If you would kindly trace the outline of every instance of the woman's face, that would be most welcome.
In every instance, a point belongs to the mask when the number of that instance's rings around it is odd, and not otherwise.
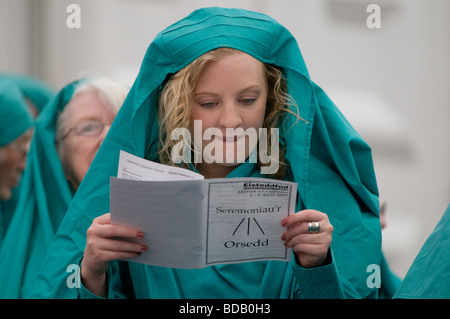
[[[7,145],[0,148],[0,200],[7,200],[11,197],[13,188],[15,188],[18,184],[25,168],[26,160],[33,132],[34,130],[30,129],[15,140]]]
[[[254,58],[244,53],[238,53],[225,56],[217,61],[211,61],[206,65],[197,82],[195,90],[191,116],[192,122],[200,120],[202,137],[210,135],[204,134],[206,130],[218,132],[212,134],[211,139],[202,139],[201,146],[203,157],[202,163],[197,164],[198,171],[207,177],[224,177],[238,165],[246,160],[256,146],[257,140],[257,135],[254,139],[242,132],[250,132],[249,128],[254,128],[256,133],[263,127],[267,97],[267,84],[262,63]],[[212,160],[207,158],[210,154],[215,155],[213,163],[207,163]],[[218,151],[222,151],[221,158],[216,157]],[[193,142],[200,148],[198,140]],[[195,135],[195,127],[192,123]]]
[[[64,150],[61,160],[67,178],[75,190],[77,189],[85,175],[97,152],[113,121],[115,116],[111,110],[104,105],[95,92],[86,92],[76,96],[69,101],[64,112],[68,112],[64,133],[67,134],[63,141],[61,146]],[[84,135],[78,133],[75,127],[81,123],[90,123],[90,121],[97,121],[106,125],[97,135]],[[89,130],[91,126],[86,126],[85,132]]]

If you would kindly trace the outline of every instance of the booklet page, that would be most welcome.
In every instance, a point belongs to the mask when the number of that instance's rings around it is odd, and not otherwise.
[[[145,235],[141,241],[149,246],[148,251],[130,261],[171,268],[200,268],[212,265],[267,260],[290,261],[293,250],[284,246],[280,237],[286,229],[280,225],[282,219],[295,211],[297,183],[260,178],[203,179],[201,175],[191,171],[151,162],[122,151],[117,178],[111,177],[111,222],[141,229]]]

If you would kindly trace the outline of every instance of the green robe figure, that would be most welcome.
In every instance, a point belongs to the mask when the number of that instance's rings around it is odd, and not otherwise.
[[[35,118],[42,111],[44,107],[50,100],[56,94],[51,86],[36,78],[28,75],[23,74],[11,73],[0,73],[0,79],[7,79],[12,81],[18,86],[30,108]]]
[[[24,134],[33,127],[33,120],[31,114],[28,110],[19,87],[13,81],[1,78],[0,81],[0,148],[6,147]],[[21,186],[19,180],[19,185],[15,187],[10,186],[11,181],[4,181],[4,176],[2,176],[2,184],[0,187],[6,187],[11,194],[6,195],[4,199],[0,198],[0,247],[2,246],[4,237],[8,228],[17,203]],[[0,165],[4,166],[3,161],[8,160],[5,158],[0,158]],[[2,157],[5,155],[2,152]]]
[[[400,299],[450,299],[450,256],[449,252],[450,240],[450,204],[433,231],[425,242],[404,278],[394,297]]]
[[[17,207],[10,225],[10,230],[4,239],[0,252],[0,298],[21,298],[23,285],[37,275],[40,266],[54,236],[74,194],[64,174],[62,166],[55,147],[55,134],[57,118],[71,98],[78,81],[64,87],[46,106],[35,121],[35,129],[28,156],[26,169],[21,184],[21,192]]]
[[[202,8],[159,33],[149,46],[134,84],[77,192],[58,231],[36,280],[29,286],[27,298],[97,298],[77,279],[86,244],[86,232],[95,218],[110,211],[110,176],[116,176],[120,150],[158,162],[160,134],[158,111],[158,100],[161,90],[170,78],[204,53],[223,47],[233,48],[244,52],[262,62],[279,68],[287,82],[288,92],[297,105],[303,121],[289,112],[285,113],[279,132],[286,150],[285,159],[289,166],[285,179],[298,183],[297,210],[312,209],[326,213],[334,229],[329,263],[319,267],[307,269],[300,266],[293,257],[291,262],[265,261],[218,265],[197,269],[174,269],[116,260],[110,263],[108,271],[108,298],[349,298],[378,298],[378,289],[367,284],[370,266],[381,264],[381,229],[380,225],[378,191],[370,148],[353,128],[322,89],[311,80],[296,40],[287,29],[267,15],[240,9],[222,8]],[[227,177],[264,177],[256,165],[247,160],[235,168]]]
[[[117,82],[104,78],[78,79],[65,86],[45,107],[35,121],[35,130],[26,164],[27,168],[23,176],[20,196],[7,233],[4,238],[0,253],[0,298],[21,298],[26,295],[28,285],[37,275],[54,237],[76,191],[118,110],[122,104],[129,89]]]

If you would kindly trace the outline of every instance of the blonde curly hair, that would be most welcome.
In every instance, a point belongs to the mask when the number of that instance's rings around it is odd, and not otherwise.
[[[207,52],[179,71],[170,78],[162,90],[160,95],[158,104],[159,108],[160,144],[158,156],[161,163],[174,166],[176,165],[173,161],[171,154],[174,147],[179,141],[171,139],[171,133],[178,128],[190,128],[192,124],[190,116],[193,103],[194,92],[197,81],[208,62],[213,61],[217,61],[223,57],[232,54],[237,54],[243,52],[236,49],[228,48],[219,48],[214,50]],[[268,86],[267,104],[265,117],[263,127],[269,129],[267,145],[271,145],[271,137],[270,130],[273,128],[279,128],[282,124],[283,117],[286,112],[290,113],[300,119],[298,107],[295,102],[287,92],[287,83],[280,70],[273,66],[261,62],[266,78]],[[278,158],[271,157],[271,161],[279,161],[278,171],[270,177],[281,179],[285,176],[287,167],[285,160],[286,153],[284,140],[280,140],[279,154]],[[268,166],[270,162],[265,164],[261,163],[258,157],[257,167]],[[182,166],[188,169],[188,164],[183,162]],[[186,145],[187,149],[192,149],[191,145]]]

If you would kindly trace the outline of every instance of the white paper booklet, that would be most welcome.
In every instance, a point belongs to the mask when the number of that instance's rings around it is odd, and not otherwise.
[[[149,161],[121,151],[117,178],[111,177],[111,223],[130,226],[142,230],[145,235],[141,242],[149,246],[148,251],[130,261],[171,268],[201,268],[212,265],[267,260],[291,261],[292,249],[285,247],[281,238],[286,229],[279,224],[283,218],[295,212],[297,183],[260,178],[240,178],[206,179],[194,172]]]

